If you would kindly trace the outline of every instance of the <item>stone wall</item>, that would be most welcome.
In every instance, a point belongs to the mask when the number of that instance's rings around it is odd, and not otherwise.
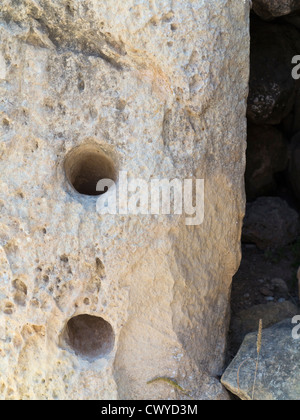
[[[0,205],[1,209],[0,232],[0,398],[5,399],[100,399],[189,398],[165,382],[146,384],[155,377],[170,377],[197,399],[224,399],[229,398],[217,378],[222,373],[228,325],[231,282],[240,262],[240,238],[245,205],[243,176],[245,168],[246,131],[246,105],[249,71],[249,4],[239,0],[148,0],[142,1],[2,0],[0,7],[0,131]],[[99,215],[96,210],[96,200],[84,180],[106,175],[116,176],[121,169],[134,178],[203,178],[205,182],[205,219],[201,226],[186,226],[182,216],[153,216]],[[101,175],[96,171],[98,158],[106,169]]]
[[[240,398],[250,400],[299,400],[299,343],[296,326],[299,312],[300,270],[300,226],[299,222],[300,202],[300,83],[300,0],[254,0],[250,18],[251,26],[250,82],[247,113],[248,123],[246,185],[247,208],[244,222],[241,266],[233,281],[232,294],[232,311],[228,357],[228,366],[222,380],[225,386]],[[257,334],[263,326],[262,334]]]

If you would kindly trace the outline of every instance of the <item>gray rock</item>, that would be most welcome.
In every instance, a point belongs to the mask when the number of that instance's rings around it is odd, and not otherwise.
[[[264,250],[270,248],[279,248],[287,245],[296,240],[299,232],[299,220],[298,213],[294,210],[283,200],[277,197],[260,197],[255,202],[247,204],[247,210],[243,230],[243,241],[246,242],[255,243],[260,249]]]
[[[253,8],[256,14],[257,14],[262,18],[268,20],[278,17],[287,15],[295,11],[300,9],[300,0],[253,0]]]
[[[256,383],[254,391],[254,400],[300,400],[300,339],[293,338],[293,332],[296,333],[296,327],[290,318],[263,331],[261,348],[257,373]],[[240,398],[244,400],[250,400],[252,399],[257,359],[257,333],[252,333],[246,337],[237,355],[225,372],[222,378],[222,382],[225,387]]]

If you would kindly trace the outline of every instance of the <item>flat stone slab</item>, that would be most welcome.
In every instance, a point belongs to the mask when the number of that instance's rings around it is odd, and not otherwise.
[[[288,319],[263,331],[262,338],[262,343],[257,374],[256,383],[253,397],[253,387],[255,376],[257,357],[257,333],[252,333],[247,335],[237,355],[225,372],[222,378],[222,384],[231,392],[243,400],[300,400],[300,342],[299,327],[297,330],[297,324],[293,324],[292,319]],[[295,336],[299,336],[298,340]]]

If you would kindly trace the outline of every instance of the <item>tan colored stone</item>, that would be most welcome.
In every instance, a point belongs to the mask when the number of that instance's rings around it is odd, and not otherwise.
[[[239,0],[225,1],[160,0],[137,2],[132,1],[84,0],[80,2],[69,0],[2,0],[0,10],[0,98],[0,168],[0,275],[0,335],[1,399],[165,399],[186,398],[166,383],[147,385],[156,376],[173,378],[194,399],[227,399],[227,393],[216,378],[223,368],[228,323],[231,282],[240,262],[240,237],[245,204],[243,178],[245,167],[246,130],[246,102],[249,73],[249,5]],[[70,185],[64,171],[64,159],[77,146],[95,143],[114,160],[116,167],[137,178],[205,178],[205,220],[201,226],[185,226],[184,216],[100,216],[96,211],[96,198],[79,195]],[[101,317],[111,325],[115,336],[113,349],[104,356],[90,361],[81,357],[68,344],[68,320],[82,314]],[[24,283],[16,300],[14,282],[18,278]]]

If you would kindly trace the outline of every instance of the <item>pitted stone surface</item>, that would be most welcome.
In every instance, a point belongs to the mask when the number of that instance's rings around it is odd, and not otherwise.
[[[245,205],[243,178],[245,167],[246,130],[246,103],[249,73],[249,4],[239,0],[177,0],[122,1],[72,0],[2,0],[0,7],[0,210],[0,370],[1,399],[103,399],[186,398],[164,382],[149,386],[146,382],[158,376],[172,378],[194,398],[209,399],[227,399],[227,394],[215,377],[222,371],[228,321],[231,281],[240,261],[239,241]],[[185,226],[183,216],[99,216],[96,211],[96,198],[79,195],[69,184],[64,171],[64,158],[75,147],[90,143],[99,145],[120,169],[137,178],[205,178],[205,220],[201,226]],[[93,361],[82,359],[63,339],[68,320],[82,314],[100,317],[110,324],[115,336],[114,347],[108,354]]]

